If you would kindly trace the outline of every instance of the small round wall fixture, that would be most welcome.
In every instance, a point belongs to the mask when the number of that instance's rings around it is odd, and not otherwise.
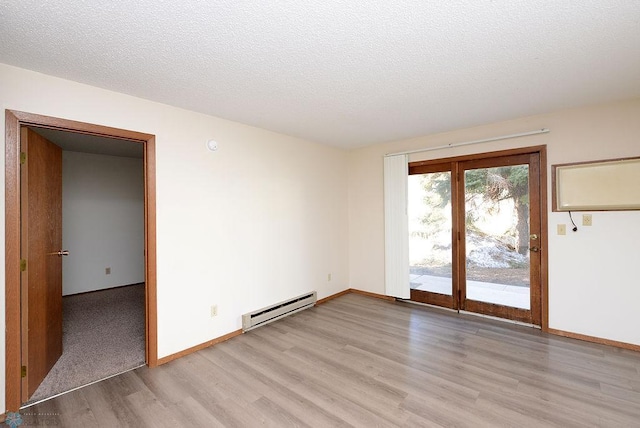
[[[209,151],[216,151],[218,148],[218,142],[212,139],[206,142],[206,146]]]

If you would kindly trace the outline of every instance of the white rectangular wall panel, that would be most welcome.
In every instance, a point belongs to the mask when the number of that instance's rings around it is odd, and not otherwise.
[[[640,158],[628,159],[555,166],[555,182],[556,204],[558,211],[618,210],[640,210]]]
[[[384,180],[385,244],[385,294],[400,298],[410,298],[409,264],[408,222],[407,209],[408,165],[408,155],[387,156],[384,159]]]

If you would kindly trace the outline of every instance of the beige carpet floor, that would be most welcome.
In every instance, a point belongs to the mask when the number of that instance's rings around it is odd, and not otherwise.
[[[134,285],[63,297],[63,354],[28,402],[33,403],[58,394],[137,367],[145,363],[145,297],[144,284]]]

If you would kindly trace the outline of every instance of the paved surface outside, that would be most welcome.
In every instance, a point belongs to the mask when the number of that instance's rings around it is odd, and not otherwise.
[[[530,309],[530,302],[529,287],[517,286],[467,280],[467,299],[525,309]],[[411,289],[413,289],[450,295],[452,288],[452,279],[447,277],[442,277],[427,275],[420,275],[410,274]]]

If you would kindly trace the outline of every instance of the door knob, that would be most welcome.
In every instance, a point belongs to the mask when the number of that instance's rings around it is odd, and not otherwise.
[[[57,255],[61,257],[62,256],[67,256],[69,255],[69,251],[67,250],[62,250],[57,252]]]
[[[530,247],[529,250],[533,252],[538,252],[539,250],[539,248],[534,246],[535,247]]]

